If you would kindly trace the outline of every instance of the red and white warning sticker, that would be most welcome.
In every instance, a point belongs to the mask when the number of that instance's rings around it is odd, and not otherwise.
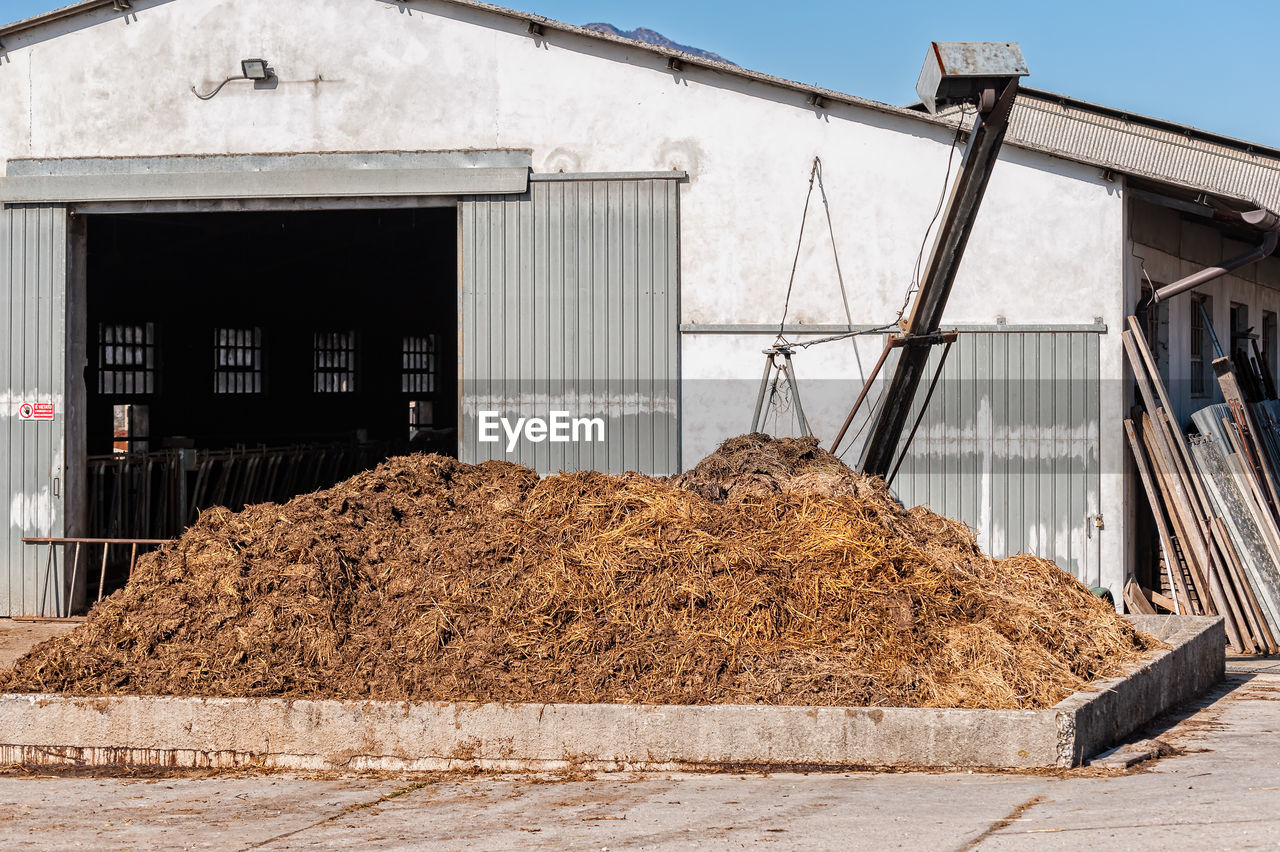
[[[43,403],[21,402],[18,408],[18,418],[25,421],[38,420],[53,420],[55,411],[54,403]]]

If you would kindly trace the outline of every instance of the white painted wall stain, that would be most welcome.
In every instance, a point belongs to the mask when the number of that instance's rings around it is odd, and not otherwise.
[[[14,494],[10,502],[9,521],[10,527],[21,531],[24,536],[44,536],[49,535],[54,516],[54,500],[49,487],[45,485],[34,496],[23,493]]]
[[[35,403],[52,403],[55,407],[55,417],[60,420],[64,412],[64,398],[62,394],[53,394],[46,392],[32,392],[20,391],[9,388],[0,391],[0,419],[7,418],[18,419],[18,409],[21,404],[26,402]]]

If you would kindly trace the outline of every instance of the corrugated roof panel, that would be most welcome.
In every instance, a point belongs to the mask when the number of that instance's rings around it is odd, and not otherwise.
[[[1125,118],[1069,102],[1057,102],[1036,94],[1020,94],[1010,121],[1009,141],[1015,144],[1236,199],[1249,200],[1272,209],[1280,209],[1280,158],[1241,146],[1233,146],[1192,132],[1189,127],[1186,132]]]

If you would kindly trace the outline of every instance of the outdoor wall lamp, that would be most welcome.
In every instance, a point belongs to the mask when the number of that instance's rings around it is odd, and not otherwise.
[[[265,81],[275,76],[269,65],[268,61],[260,58],[254,59],[245,59],[241,61],[242,74],[229,77],[224,80],[211,91],[203,95],[192,85],[192,91],[200,100],[209,100],[218,94],[227,83],[238,80]]]
[[[270,75],[267,61],[263,59],[246,59],[241,61],[242,74],[245,79],[256,80],[262,80],[267,79]]]

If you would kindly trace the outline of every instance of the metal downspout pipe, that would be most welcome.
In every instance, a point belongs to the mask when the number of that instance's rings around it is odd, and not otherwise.
[[[1280,243],[1280,216],[1265,208],[1240,214],[1240,219],[1247,224],[1266,231],[1262,242],[1254,249],[1246,253],[1224,261],[1216,266],[1209,267],[1156,290],[1151,295],[1147,304],[1153,305],[1186,291],[1193,289],[1239,268],[1261,260],[1271,255]]]

